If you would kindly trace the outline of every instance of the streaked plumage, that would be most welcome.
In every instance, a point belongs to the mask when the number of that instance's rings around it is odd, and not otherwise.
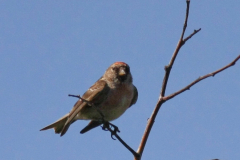
[[[105,121],[110,121],[114,120],[118,118],[132,105],[136,103],[138,96],[138,92],[136,87],[132,83],[132,78],[129,67],[126,63],[122,62],[116,62],[109,67],[106,71],[104,75],[92,86],[86,91],[82,97],[84,99],[94,105],[84,102],[80,99],[76,102],[72,110],[67,114],[52,124],[40,130],[46,130],[51,128],[55,128],[55,133],[61,133],[61,136],[65,134],[71,124],[77,120],[91,120],[89,124],[80,132],[84,133],[102,124],[102,117],[96,109],[95,106],[103,113]]]

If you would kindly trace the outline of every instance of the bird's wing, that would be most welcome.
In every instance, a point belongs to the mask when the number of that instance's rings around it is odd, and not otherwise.
[[[86,91],[82,97],[85,100],[97,106],[98,105],[102,103],[107,97],[108,93],[110,89],[106,82],[100,78],[97,82]],[[61,133],[61,136],[65,134],[72,121],[74,121],[74,117],[83,109],[86,107],[89,107],[89,103],[82,101],[80,98],[76,103],[71,111],[70,111],[68,119],[65,124],[63,129]]]
[[[129,107],[130,107],[137,102],[138,96],[138,92],[137,88],[133,85],[134,89],[134,94],[133,98]]]

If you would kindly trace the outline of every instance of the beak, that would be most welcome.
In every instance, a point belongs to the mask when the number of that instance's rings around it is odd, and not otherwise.
[[[127,75],[126,74],[126,73],[124,69],[122,67],[119,71],[118,75],[121,76]]]

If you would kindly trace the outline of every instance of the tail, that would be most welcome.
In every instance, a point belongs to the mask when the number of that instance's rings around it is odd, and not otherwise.
[[[95,121],[94,120],[90,121],[90,122],[85,128],[80,131],[81,135],[82,134],[98,126],[102,124],[103,123],[99,121]]]
[[[57,134],[61,133],[67,120],[68,120],[69,113],[65,115],[55,122],[41,129],[40,131],[47,130],[53,128],[54,128],[56,134]]]

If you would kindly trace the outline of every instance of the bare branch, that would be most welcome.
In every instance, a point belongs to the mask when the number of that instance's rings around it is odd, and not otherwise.
[[[194,32],[185,38],[183,39],[185,32],[187,27],[188,19],[190,4],[190,0],[186,0],[187,5],[186,10],[186,14],[183,28],[180,39],[179,40],[175,50],[169,63],[166,67],[165,65],[165,75],[162,84],[162,86],[159,98],[157,103],[151,116],[148,120],[148,122],[142,138],[138,149],[137,152],[137,153],[141,156],[137,157],[135,155],[134,160],[140,160],[144,149],[151,130],[158,112],[161,107],[163,103],[172,98],[189,89],[194,85],[202,80],[215,75],[234,65],[240,58],[240,55],[233,61],[231,63],[220,69],[211,73],[201,77],[194,81],[190,84],[182,89],[168,96],[165,96],[166,89],[171,70],[175,61],[176,58],[182,46],[191,38],[201,30],[201,28],[197,29],[199,30],[194,30]]]
[[[230,67],[235,65],[236,62],[240,59],[240,55],[237,55],[239,56],[232,61],[232,62],[225,66],[220,69],[217,70],[213,72],[200,77],[188,85],[182,89],[172,94],[171,94],[168,96],[163,97],[162,99],[165,101],[169,100],[178,95],[187,90],[190,90],[191,87],[197,83],[209,77],[214,76],[219,73]]]
[[[169,64],[166,66],[165,67],[165,75],[163,80],[162,87],[160,94],[161,97],[164,97],[165,95],[165,93],[167,85],[168,80],[172,67],[177,56],[181,48],[185,43],[185,42],[201,30],[201,28],[197,30],[193,30],[195,31],[190,35],[187,38],[183,39],[185,32],[185,31],[187,27],[188,19],[190,4],[190,0],[187,0],[186,2],[187,4],[185,20],[181,36],[179,40],[176,48],[171,59]]]
[[[183,39],[187,26],[189,13],[190,4],[190,0],[186,0],[187,5],[186,10],[185,22],[184,23],[183,29],[180,40],[184,40]]]
[[[202,29],[200,28],[197,30],[193,30],[195,31],[183,40],[184,43],[197,33]]]
[[[161,106],[165,101],[161,98],[165,96],[165,93],[169,76],[173,65],[176,58],[181,48],[185,43],[188,39],[189,39],[194,35],[200,31],[200,29],[195,32],[186,38],[185,41],[183,39],[187,26],[189,12],[190,4],[190,0],[186,0],[187,5],[186,10],[186,14],[183,28],[181,36],[179,40],[176,48],[170,61],[170,63],[166,66],[165,67],[165,75],[163,81],[159,99],[151,116],[148,120],[148,123],[145,130],[142,138],[138,149],[137,152],[141,157],[149,135],[155,119],[159,110]],[[139,160],[142,158],[140,157],[134,157],[135,160]]]
[[[111,129],[111,127],[107,126],[106,127],[111,133],[111,135],[113,135],[127,148],[134,156],[135,157],[140,157],[140,155],[133,150],[126,142],[122,140],[120,136],[118,135],[116,131]]]
[[[240,59],[240,55],[239,54],[237,58],[236,58],[230,63],[224,67],[221,68],[213,72],[200,77],[188,85],[182,89],[174,93],[169,95],[170,96],[166,96],[162,98],[165,102],[166,101],[173,98],[174,97],[185,91],[190,89],[192,86],[201,81],[209,77],[214,76],[219,73],[230,67],[234,66],[236,62]]]

